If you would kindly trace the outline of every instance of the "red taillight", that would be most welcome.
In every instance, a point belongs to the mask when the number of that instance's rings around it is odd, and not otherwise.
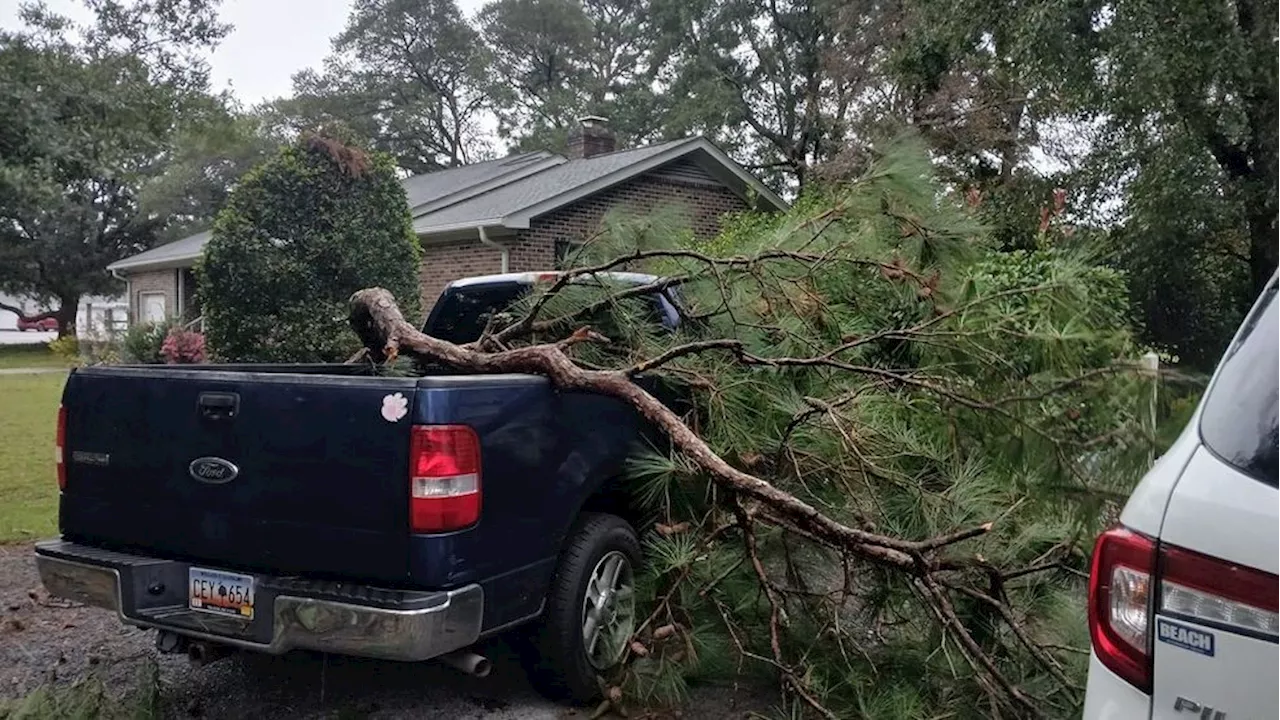
[[[417,533],[445,532],[465,528],[478,522],[481,507],[480,466],[480,449],[478,437],[470,427],[450,425],[414,426],[411,431],[410,470],[410,529]]]
[[[55,442],[55,457],[57,480],[60,491],[66,488],[66,468],[64,460],[64,454],[66,431],[66,408],[60,405],[57,415],[56,437]]]
[[[1150,693],[1150,676],[1149,635],[1156,553],[1154,540],[1123,528],[1112,528],[1099,537],[1094,549],[1089,584],[1088,619],[1093,648],[1100,661],[1117,675],[1144,692]]]

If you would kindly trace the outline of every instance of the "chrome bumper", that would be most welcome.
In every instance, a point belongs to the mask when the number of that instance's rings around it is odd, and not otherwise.
[[[424,661],[469,646],[479,638],[483,619],[483,590],[476,584],[449,591],[423,592],[389,590],[333,583],[320,583],[255,575],[258,612],[253,620],[212,615],[186,607],[186,575],[189,564],[114,552],[56,540],[36,544],[36,562],[42,582],[49,594],[117,612],[123,622],[139,627],[168,630],[185,636],[271,654],[281,654],[297,649],[402,661]]]

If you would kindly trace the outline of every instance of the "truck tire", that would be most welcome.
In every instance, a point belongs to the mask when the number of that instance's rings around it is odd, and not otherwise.
[[[639,541],[633,528],[618,516],[596,513],[584,513],[571,532],[560,557],[548,594],[543,618],[534,628],[532,640],[537,658],[530,670],[531,679],[540,692],[553,699],[587,704],[603,696],[597,676],[617,665],[636,626],[635,574],[641,561]]]

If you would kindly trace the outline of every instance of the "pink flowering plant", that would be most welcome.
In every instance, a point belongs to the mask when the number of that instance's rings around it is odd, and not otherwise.
[[[173,327],[168,333],[161,348],[161,354],[167,364],[194,364],[206,362],[206,348],[204,335],[198,332]]]

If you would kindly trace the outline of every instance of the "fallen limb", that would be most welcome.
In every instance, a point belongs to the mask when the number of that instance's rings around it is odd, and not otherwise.
[[[1002,674],[993,660],[958,619],[944,587],[932,574],[986,565],[980,558],[941,558],[938,552],[991,531],[991,522],[931,538],[909,540],[847,526],[760,477],[736,468],[713,451],[677,414],[633,381],[634,375],[681,355],[736,348],[733,341],[711,341],[672,350],[652,361],[621,370],[586,369],[569,357],[575,345],[608,341],[588,328],[581,328],[559,341],[487,353],[473,345],[458,345],[423,334],[404,319],[390,292],[374,287],[355,293],[350,300],[350,321],[373,363],[388,363],[403,354],[473,373],[528,373],[546,376],[559,389],[588,391],[612,397],[628,404],[666,434],[673,446],[721,488],[729,491],[752,569],[758,575],[771,607],[770,640],[774,663],[784,675],[784,683],[812,709],[827,717],[834,717],[784,663],[778,637],[778,622],[783,602],[758,557],[752,522],[778,525],[841,553],[905,573],[920,591],[919,596],[962,651],[995,707],[1002,707],[1019,716],[1041,716],[1033,701]],[[1051,672],[1058,670],[1049,657]]]
[[[672,410],[632,381],[628,371],[590,370],[577,366],[565,352],[575,345],[605,340],[585,327],[558,342],[488,353],[428,336],[405,321],[391,293],[379,287],[357,291],[351,299],[351,325],[375,362],[391,362],[402,353],[480,374],[523,373],[545,375],[560,389],[584,390],[624,400],[665,433],[675,448],[712,477],[718,485],[768,505],[772,512],[809,533],[879,563],[891,565],[910,572],[918,571],[923,554],[954,541],[948,539],[904,540],[850,527],[831,519],[812,506],[760,478],[737,469],[713,452]],[[990,530],[987,524],[962,533],[965,538],[978,536]]]

